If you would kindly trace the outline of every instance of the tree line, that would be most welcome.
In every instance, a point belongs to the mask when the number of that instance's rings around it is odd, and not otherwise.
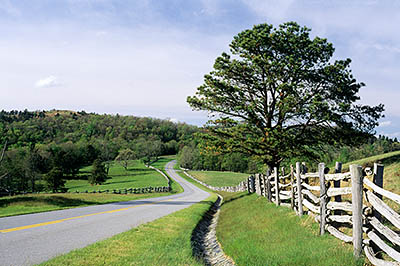
[[[159,155],[175,154],[188,142],[192,139],[193,132],[197,131],[197,127],[181,123],[174,123],[167,120],[116,115],[101,115],[92,113],[65,111],[39,111],[31,112],[25,111],[0,111],[0,146],[2,153],[2,157],[0,161],[0,193],[6,194],[47,190],[55,191],[62,190],[65,180],[78,178],[79,169],[85,166],[93,165],[93,173],[88,176],[90,183],[97,184],[105,182],[111,162],[115,160],[126,167],[129,160],[140,159],[145,163],[157,159]]]

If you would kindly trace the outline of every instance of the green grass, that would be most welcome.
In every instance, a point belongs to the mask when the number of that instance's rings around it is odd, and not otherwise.
[[[192,232],[204,213],[208,210],[217,197],[215,194],[206,200],[187,208],[138,227],[110,238],[71,252],[65,255],[59,256],[41,265],[205,265],[192,256],[191,239]]]
[[[174,156],[170,155],[172,156],[162,156],[156,161],[150,164],[152,166],[163,171],[165,170],[165,165],[169,162],[175,159],[175,154]]]
[[[231,172],[209,171],[189,171],[188,173],[199,180],[204,182],[209,185],[217,187],[228,186],[233,186],[237,185],[242,181],[246,179],[249,175],[250,174],[240,173]]]
[[[127,171],[120,165],[116,163],[113,163],[110,168],[109,175],[112,178],[107,180],[105,184],[99,185],[94,186],[89,184],[87,180],[82,179],[72,180],[67,180],[66,186],[69,192],[73,192],[77,191],[81,192],[86,191],[113,189],[136,188],[152,186],[166,186],[167,182],[164,177],[155,171],[144,166],[145,165],[138,160],[131,161],[131,163]],[[91,166],[81,169],[81,175],[90,174]]]
[[[57,210],[78,207],[116,202],[142,199],[169,195],[183,192],[183,188],[179,184],[172,180],[171,183],[172,190],[168,193],[131,194],[124,195],[101,193],[90,194],[82,193],[77,194],[73,193],[41,194],[31,194],[20,196],[4,197],[0,198],[0,217],[12,216],[24,214],[34,213]],[[159,186],[166,186],[166,182],[165,178],[155,171],[151,169],[145,168],[146,169],[139,168],[138,173],[144,173],[144,176],[140,177],[135,174],[132,178],[128,179],[128,177],[117,177],[113,180],[115,186],[117,179],[121,181],[125,178],[127,178],[127,184],[136,180],[140,183],[142,187],[149,186],[149,183],[143,183],[147,180],[159,179],[163,182]],[[102,186],[94,186],[88,191],[97,190]],[[120,170],[115,164],[113,168],[114,173]],[[87,180],[72,180],[69,182],[76,181],[81,181],[85,182],[82,186],[87,184]],[[108,187],[100,189],[113,189]],[[134,180],[129,180],[134,178]]]
[[[347,163],[343,165],[343,171],[348,171],[351,164],[357,164],[362,166],[371,165],[376,162],[378,163],[389,164],[396,161],[400,161],[400,151],[393,151],[395,152],[391,152],[374,156],[369,157],[354,161]]]
[[[224,197],[225,201],[221,208],[220,218],[217,229],[217,235],[225,253],[233,259],[237,265],[362,265],[363,261],[355,261],[352,252],[352,245],[344,243],[330,235],[318,236],[318,225],[308,216],[298,217],[291,209],[284,207],[277,207],[265,199],[254,194],[250,195],[246,193],[221,193]]]
[[[31,194],[20,196],[4,197],[0,198],[0,217],[13,216],[17,215],[42,212],[78,207],[124,201],[153,197],[164,196],[172,193],[133,194],[123,195],[101,193],[103,194],[88,194],[84,193],[80,194],[68,193],[58,193],[56,194]]]

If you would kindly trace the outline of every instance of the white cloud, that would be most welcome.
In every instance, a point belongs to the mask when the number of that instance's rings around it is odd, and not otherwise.
[[[100,37],[105,36],[109,33],[106,31],[98,31],[94,34],[98,37]]]
[[[174,123],[178,123],[178,119],[176,118],[170,118],[169,121]]]
[[[49,76],[47,77],[39,80],[35,83],[35,87],[38,88],[47,88],[54,87],[62,85],[61,84],[56,76]]]
[[[392,123],[391,121],[383,121],[379,123],[379,126],[382,127],[390,126]]]
[[[266,17],[270,19],[276,19],[280,20],[286,17],[288,11],[291,7],[294,2],[294,0],[271,0],[267,1],[263,0],[243,0],[243,3],[247,5],[251,10],[261,17]]]

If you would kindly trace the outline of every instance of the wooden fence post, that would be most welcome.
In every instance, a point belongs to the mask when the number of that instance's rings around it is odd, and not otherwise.
[[[320,222],[320,235],[324,235],[325,234],[326,216],[326,210],[327,196],[326,192],[325,175],[325,165],[324,163],[320,163],[318,167],[319,176],[320,184],[320,213],[321,217]]]
[[[373,179],[373,183],[382,188],[383,188],[383,181],[384,165],[380,164],[374,163],[374,170]],[[380,221],[382,221],[382,217],[381,214],[374,209],[373,211],[373,215]],[[382,195],[381,195],[377,193],[373,193],[376,194],[378,198],[382,199]]]
[[[279,192],[280,194],[279,183],[279,179],[278,168],[276,167],[274,167],[275,186],[275,202],[278,207],[280,204],[280,199]]]
[[[262,195],[261,180],[261,176],[260,174],[256,174],[255,177],[255,181],[256,193],[261,196]]]
[[[302,195],[301,188],[302,185],[301,185],[300,162],[296,162],[296,172],[297,190],[298,198],[297,196],[298,204],[298,215],[301,216],[303,215]]]
[[[362,226],[362,218],[363,186],[363,180],[362,167],[358,165],[350,165],[351,178],[352,182],[352,204],[353,236],[353,253],[356,258],[358,258],[361,256],[362,248],[362,233],[363,235]]]
[[[271,174],[270,170],[268,167],[267,174],[267,197],[270,202],[272,202],[272,195],[271,186],[271,182],[269,178]]]
[[[382,188],[383,188],[383,179],[384,165],[376,163],[374,163],[374,168],[373,183]],[[383,196],[376,193],[376,194],[381,200]]]
[[[291,186],[290,184],[291,194],[291,209],[295,209],[295,202],[294,185],[294,171],[292,163],[290,166],[290,182]]]
[[[266,175],[264,174],[261,176],[263,177],[262,180],[264,189],[263,193],[264,191],[263,196],[266,197],[267,197],[267,188],[268,190],[267,186],[267,182]]]
[[[335,167],[335,173],[341,173],[342,171],[342,163],[340,162],[336,162]],[[335,188],[339,188],[340,186],[340,182],[341,184],[340,180],[336,180],[338,181],[334,181],[334,186]],[[336,202],[340,202],[342,201],[341,196],[342,195],[337,195],[339,196],[335,196],[335,200]]]
[[[340,162],[336,162],[335,167],[335,173],[341,173],[342,171],[342,163]],[[333,184],[335,188],[340,188],[341,184],[341,181],[339,180],[335,181],[333,181]],[[341,195],[337,195],[339,196],[335,196],[334,199],[335,202],[342,202],[342,198]],[[339,215],[340,213],[340,211],[335,209],[334,214]]]

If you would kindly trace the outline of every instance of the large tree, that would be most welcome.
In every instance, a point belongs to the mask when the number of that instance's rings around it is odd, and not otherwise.
[[[359,104],[358,90],[365,85],[356,81],[350,70],[350,59],[340,60],[333,60],[334,48],[327,40],[319,37],[311,38],[309,29],[291,21],[276,28],[268,24],[259,24],[236,35],[230,45],[230,54],[224,52],[215,61],[214,70],[204,77],[204,84],[198,88],[195,95],[186,99],[193,109],[208,111],[212,118],[207,125],[208,132],[204,135],[208,143],[213,143],[207,148],[214,147],[220,152],[239,152],[260,156],[269,167],[278,166],[283,159],[309,153],[311,148],[322,143],[350,140],[348,137],[351,133],[354,141],[356,135],[370,134],[377,125],[384,109],[382,104],[373,107]]]

